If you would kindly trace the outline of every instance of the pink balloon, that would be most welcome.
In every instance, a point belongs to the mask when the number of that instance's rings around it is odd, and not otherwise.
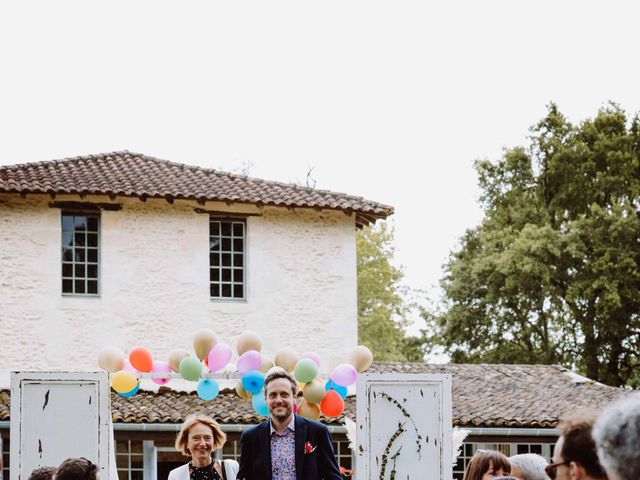
[[[356,382],[357,376],[357,371],[352,365],[348,364],[339,364],[333,371],[331,375],[331,379],[338,385],[347,387],[351,385]]]
[[[165,362],[154,362],[152,370],[152,373],[162,373],[171,374],[172,370],[169,364]],[[169,382],[170,378],[166,377],[167,378],[152,378],[152,381],[160,385],[164,385]]]
[[[316,365],[316,366],[320,367],[320,364],[321,360],[319,355],[314,352],[308,352],[304,354],[303,354],[301,358],[304,359],[311,359]]]
[[[241,355],[238,360],[237,365],[237,371],[243,374],[251,370],[258,370],[262,362],[260,353],[254,350],[249,350]]]
[[[138,373],[138,372],[131,364],[128,358],[126,358],[124,362],[123,370],[126,371],[133,373]]]
[[[209,351],[208,358],[208,367],[211,372],[217,371],[225,367],[229,362],[232,356],[232,350],[230,346],[224,343],[218,343]]]

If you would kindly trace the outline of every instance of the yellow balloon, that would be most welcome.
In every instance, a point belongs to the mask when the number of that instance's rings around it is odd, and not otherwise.
[[[250,331],[246,331],[239,336],[236,342],[236,349],[239,356],[250,350],[254,350],[260,353],[262,346],[262,342],[259,336],[256,332]]]
[[[125,356],[124,352],[120,348],[113,346],[108,346],[110,347],[105,347],[100,351],[98,359],[98,363],[99,367],[106,371],[114,373],[124,368]]]
[[[242,398],[246,400],[250,400],[252,399],[252,395],[243,387],[241,378],[239,379],[236,384],[236,391],[238,395]]]
[[[373,362],[373,356],[371,351],[367,347],[363,345],[359,345],[351,352],[349,362],[358,372],[364,372],[370,367]]]
[[[193,345],[196,355],[200,360],[204,360],[208,355],[210,350],[218,343],[218,339],[215,333],[208,329],[201,329],[194,335]]]
[[[265,373],[274,366],[274,363],[272,358],[261,354],[261,364],[258,370],[263,373]]]
[[[316,404],[307,402],[306,400],[302,400],[302,401],[298,407],[298,415],[299,415],[312,420],[318,421],[320,417],[320,407]]]
[[[318,404],[323,400],[326,393],[325,386],[320,382],[315,380],[306,384],[303,390],[304,399],[308,401],[309,403]]]
[[[122,370],[113,374],[111,378],[111,385],[114,390],[119,393],[124,393],[132,391],[136,387],[138,382],[136,377],[130,372]]]
[[[289,372],[293,371],[299,359],[298,355],[294,349],[290,347],[284,347],[277,352],[275,356],[275,365],[281,367],[285,370]]]

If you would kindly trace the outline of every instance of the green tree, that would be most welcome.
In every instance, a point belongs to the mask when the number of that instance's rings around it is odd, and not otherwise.
[[[423,361],[423,344],[418,337],[406,337],[404,329],[407,325],[406,318],[412,307],[411,303],[407,301],[408,289],[402,286],[403,271],[391,264],[394,252],[393,243],[393,231],[383,222],[378,222],[375,226],[362,228],[356,236],[358,288],[358,330],[359,342],[369,347],[377,361]]]
[[[601,109],[595,118],[574,126],[551,104],[545,118],[532,128],[529,147],[509,149],[498,162],[478,161],[476,165],[485,216],[479,226],[466,232],[459,247],[448,260],[442,282],[444,301],[441,313],[432,316],[437,334],[431,341],[433,345],[442,345],[454,362],[561,363],[578,369],[591,378],[613,385],[637,383],[640,346],[640,125],[637,115],[631,122],[617,105],[611,104]]]

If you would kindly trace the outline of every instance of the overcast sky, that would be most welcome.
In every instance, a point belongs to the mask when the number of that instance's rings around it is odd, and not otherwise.
[[[251,164],[250,175],[278,181],[303,181],[310,166],[318,187],[358,195],[395,206],[397,262],[405,266],[407,285],[429,291],[442,275],[441,267],[459,237],[481,219],[473,160],[480,158],[498,159],[503,148],[524,143],[530,126],[544,116],[548,102],[554,101],[574,121],[593,116],[608,99],[618,102],[629,114],[640,111],[639,2],[540,1],[321,1],[118,1],[100,2],[83,1],[1,2],[0,11],[0,164],[12,164],[126,149],[173,161],[233,171]]]

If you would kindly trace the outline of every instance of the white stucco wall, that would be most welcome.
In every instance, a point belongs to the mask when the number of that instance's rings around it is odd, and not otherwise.
[[[301,353],[312,349],[322,355],[326,371],[346,360],[357,339],[356,259],[354,217],[340,212],[246,206],[209,202],[204,208],[193,202],[176,201],[172,206],[163,200],[115,199],[124,206],[121,211],[103,211],[101,215],[100,274],[100,298],[61,296],[61,210],[49,207],[50,197],[30,195],[25,198],[5,194],[0,197],[0,378],[7,378],[7,371],[21,369],[91,369],[97,367],[97,353],[103,346],[115,345],[127,350],[136,345],[144,345],[163,361],[173,348],[191,348],[193,335],[199,328],[210,328],[229,344],[246,329],[260,332],[264,342],[263,352],[271,354],[283,346],[292,346]],[[247,218],[247,302],[215,301],[209,298],[208,215],[195,213],[195,207],[221,211],[258,213]],[[57,196],[55,201],[79,201],[78,196]],[[110,202],[107,197],[90,197],[82,201]]]

